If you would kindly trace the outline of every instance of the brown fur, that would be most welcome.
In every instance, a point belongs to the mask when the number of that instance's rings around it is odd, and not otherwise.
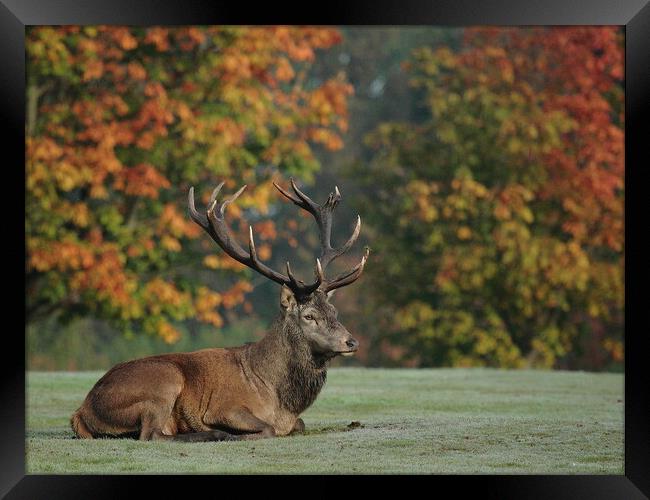
[[[327,361],[339,353],[356,349],[356,342],[336,319],[336,312],[323,292],[318,291],[300,303],[286,295],[287,291],[283,288],[283,300],[287,299],[283,313],[263,339],[258,342],[239,347],[206,349],[194,352],[158,355],[118,364],[107,372],[93,387],[80,407],[71,417],[71,426],[76,436],[83,438],[136,436],[143,440],[156,439],[171,439],[187,441],[221,440],[281,436],[304,429],[304,423],[297,416],[313,403],[325,382]],[[321,320],[308,332],[304,318],[305,312],[320,315]]]

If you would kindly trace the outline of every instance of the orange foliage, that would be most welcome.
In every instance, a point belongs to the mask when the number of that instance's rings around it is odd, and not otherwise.
[[[516,28],[486,27],[465,30],[464,42],[457,52],[445,47],[417,49],[406,67],[412,71],[412,84],[424,93],[424,119],[417,123],[384,123],[367,139],[376,156],[357,171],[367,182],[368,220],[378,229],[374,244],[378,255],[401,255],[401,259],[369,272],[377,283],[372,289],[389,313],[394,341],[408,347],[408,355],[422,364],[432,364],[554,367],[571,362],[586,337],[595,338],[595,328],[605,332],[599,342],[604,355],[590,363],[619,362],[622,356],[624,235],[623,32],[615,27]],[[396,201],[387,206],[375,202],[382,197]]]
[[[180,334],[170,323],[196,316],[198,320],[220,327],[223,320],[217,309],[240,305],[251,286],[243,281],[218,293],[196,282],[181,290],[172,281],[184,253],[191,253],[195,262],[225,273],[242,273],[242,266],[215,252],[214,246],[205,241],[190,245],[202,232],[186,215],[185,196],[190,185],[200,186],[198,196],[207,197],[216,179],[228,179],[228,189],[245,182],[252,186],[237,206],[232,206],[228,216],[243,220],[243,210],[250,205],[265,213],[272,195],[271,170],[254,175],[252,167],[263,161],[278,169],[311,174],[318,166],[311,149],[314,142],[338,149],[347,116],[346,98],[352,90],[340,76],[308,89],[303,83],[316,51],[326,49],[341,40],[337,29],[305,27],[204,27],[44,26],[27,29],[28,87],[32,98],[26,145],[28,200],[26,222],[27,244],[28,306],[34,313],[56,307],[105,318],[124,331],[144,331],[174,342]],[[277,237],[272,223],[255,224],[261,242]],[[258,248],[263,259],[270,257],[270,246],[266,243]]]
[[[593,245],[604,245],[616,251],[623,249],[623,204],[619,194],[624,188],[623,94],[624,56],[620,46],[620,34],[611,27],[577,27],[550,30],[541,28],[531,30],[486,28],[466,30],[466,43],[473,48],[462,55],[457,64],[467,64],[489,72],[490,68],[501,73],[500,78],[511,82],[514,88],[543,103],[545,113],[550,114],[556,112],[566,114],[573,122],[567,135],[573,147],[556,147],[543,154],[543,160],[549,167],[550,178],[540,193],[541,198],[559,200],[564,211],[562,229],[578,241]],[[538,73],[537,82],[528,76]],[[499,44],[507,44],[508,50],[498,47]],[[533,50],[539,55],[531,57]]]

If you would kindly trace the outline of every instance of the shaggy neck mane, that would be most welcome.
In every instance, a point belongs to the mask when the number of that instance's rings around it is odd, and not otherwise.
[[[326,381],[327,357],[314,355],[307,341],[303,338],[298,326],[291,319],[280,316],[273,324],[271,329],[262,340],[251,346],[250,357],[251,367],[255,373],[275,388],[280,404],[286,409],[295,414],[300,414],[313,403]]]

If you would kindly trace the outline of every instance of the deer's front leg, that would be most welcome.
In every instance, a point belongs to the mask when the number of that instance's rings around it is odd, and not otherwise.
[[[248,440],[275,437],[276,432],[273,426],[261,420],[245,408],[241,408],[228,412],[227,419],[227,426],[235,430],[245,432],[245,434],[241,434],[235,437],[240,440]]]
[[[305,428],[305,426],[304,421],[300,418],[298,418],[295,423],[293,428],[290,433],[291,435],[293,434],[300,433],[304,432]]]

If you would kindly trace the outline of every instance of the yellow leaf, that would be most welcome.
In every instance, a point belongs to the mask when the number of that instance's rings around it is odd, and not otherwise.
[[[219,267],[219,259],[217,256],[213,255],[209,255],[205,257],[204,256],[203,263],[207,268],[216,269]]]

